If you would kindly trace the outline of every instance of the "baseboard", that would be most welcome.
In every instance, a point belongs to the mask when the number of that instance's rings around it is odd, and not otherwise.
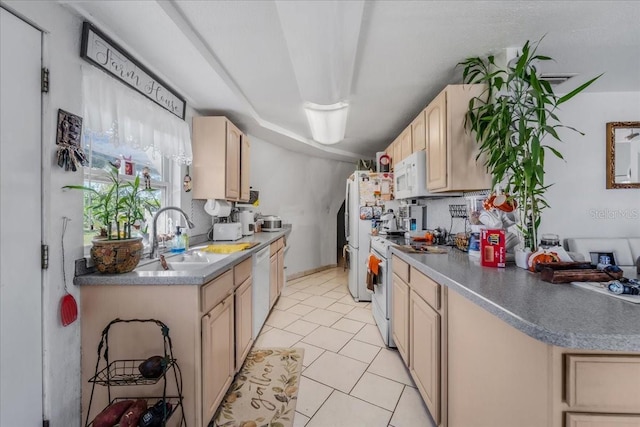
[[[294,280],[298,278],[312,274],[329,269],[334,268],[335,268],[339,265],[336,264],[332,264],[324,266],[323,266],[301,272],[295,273],[291,275],[287,276],[287,281]]]

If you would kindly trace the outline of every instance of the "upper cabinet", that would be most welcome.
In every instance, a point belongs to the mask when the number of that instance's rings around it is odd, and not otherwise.
[[[399,138],[401,147],[401,159],[404,159],[409,156],[413,151],[412,136],[412,131],[411,126],[408,126],[401,134]]]
[[[240,195],[239,200],[243,202],[248,202],[250,197],[250,187],[249,183],[250,173],[250,141],[246,135],[242,135],[240,155],[241,160],[240,163]]]
[[[426,133],[425,114],[426,110],[423,110],[414,120],[411,124],[412,146],[412,152],[416,152],[418,151],[425,150],[426,146]]]
[[[224,199],[232,201],[249,201],[249,141],[236,126],[225,117],[221,116],[214,116],[210,117],[193,117],[193,199]]]
[[[491,176],[485,171],[483,156],[476,160],[478,153],[478,145],[472,135],[465,130],[464,121],[470,99],[482,93],[482,85],[449,85],[425,109],[426,132],[427,168],[427,188],[430,192],[471,191],[491,188]]]

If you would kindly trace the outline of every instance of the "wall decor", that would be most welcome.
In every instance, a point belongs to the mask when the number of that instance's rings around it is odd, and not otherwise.
[[[57,132],[56,143],[58,147],[57,152],[57,163],[59,167],[63,168],[67,171],[70,170],[75,171],[88,163],[81,144],[82,126],[82,118],[59,108],[57,123]]]
[[[623,189],[640,188],[640,121],[627,121],[623,122],[608,122],[606,125],[606,173],[607,177],[606,184],[606,189]]]
[[[83,22],[81,46],[81,57],[142,94],[184,121],[186,101],[182,98],[172,89],[145,67],[137,62],[130,54],[88,22]]]

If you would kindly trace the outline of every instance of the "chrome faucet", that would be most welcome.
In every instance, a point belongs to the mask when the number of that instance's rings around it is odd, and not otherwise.
[[[186,221],[189,229],[194,229],[195,225],[189,218],[187,214],[181,209],[177,207],[172,206],[168,206],[158,210],[153,217],[152,238],[152,242],[150,254],[149,258],[154,260],[158,246],[157,231],[157,219],[160,213],[169,210],[175,210],[181,213]]]

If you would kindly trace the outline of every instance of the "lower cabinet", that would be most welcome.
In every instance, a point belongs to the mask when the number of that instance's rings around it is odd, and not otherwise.
[[[392,280],[392,292],[393,296],[391,325],[392,329],[392,337],[405,364],[409,365],[409,286],[394,272]]]
[[[236,290],[235,295],[235,358],[236,362],[235,367],[235,372],[239,371],[253,343],[252,335],[253,321],[252,313],[253,311],[253,302],[252,297],[253,291],[252,278],[250,277]]]
[[[640,427],[640,415],[602,414],[574,413],[567,413],[566,418],[566,427]]]
[[[270,309],[274,306],[284,286],[285,281],[284,276],[284,250],[285,242],[283,237],[270,244],[270,250]]]
[[[391,321],[392,335],[401,356],[407,366],[412,377],[436,424],[441,426],[443,408],[442,399],[443,382],[442,367],[443,347],[442,342],[443,326],[442,317],[445,312],[441,300],[441,286],[397,257],[392,255],[392,308]]]
[[[440,315],[414,291],[410,292],[410,341],[409,345],[410,351],[410,372],[436,424],[440,423],[440,378],[441,374],[440,355],[440,348],[441,324]]]
[[[112,319],[158,319],[170,328],[173,352],[182,373],[183,405],[187,426],[203,427],[207,426],[224,396],[235,374],[242,364],[252,344],[252,258],[247,258],[202,286],[176,285],[137,285],[133,284],[84,286],[80,289],[82,397],[83,421],[86,417],[91,397],[91,385],[88,381],[95,372],[96,352],[103,329]],[[111,360],[122,359],[145,359],[157,354],[158,344],[163,344],[156,335],[141,327],[132,330],[133,326],[122,332],[114,329],[109,339],[109,355]],[[140,397],[162,395],[163,391],[160,382],[140,390]],[[109,401],[105,387],[95,387],[94,402]],[[93,419],[101,409],[93,405],[89,419]],[[168,426],[175,427],[177,418],[169,420]],[[175,390],[168,387],[167,395],[175,394]],[[117,389],[111,398],[120,396]]]
[[[202,419],[206,421],[212,418],[227,389],[230,385],[235,374],[234,319],[234,296],[230,295],[202,317]]]

